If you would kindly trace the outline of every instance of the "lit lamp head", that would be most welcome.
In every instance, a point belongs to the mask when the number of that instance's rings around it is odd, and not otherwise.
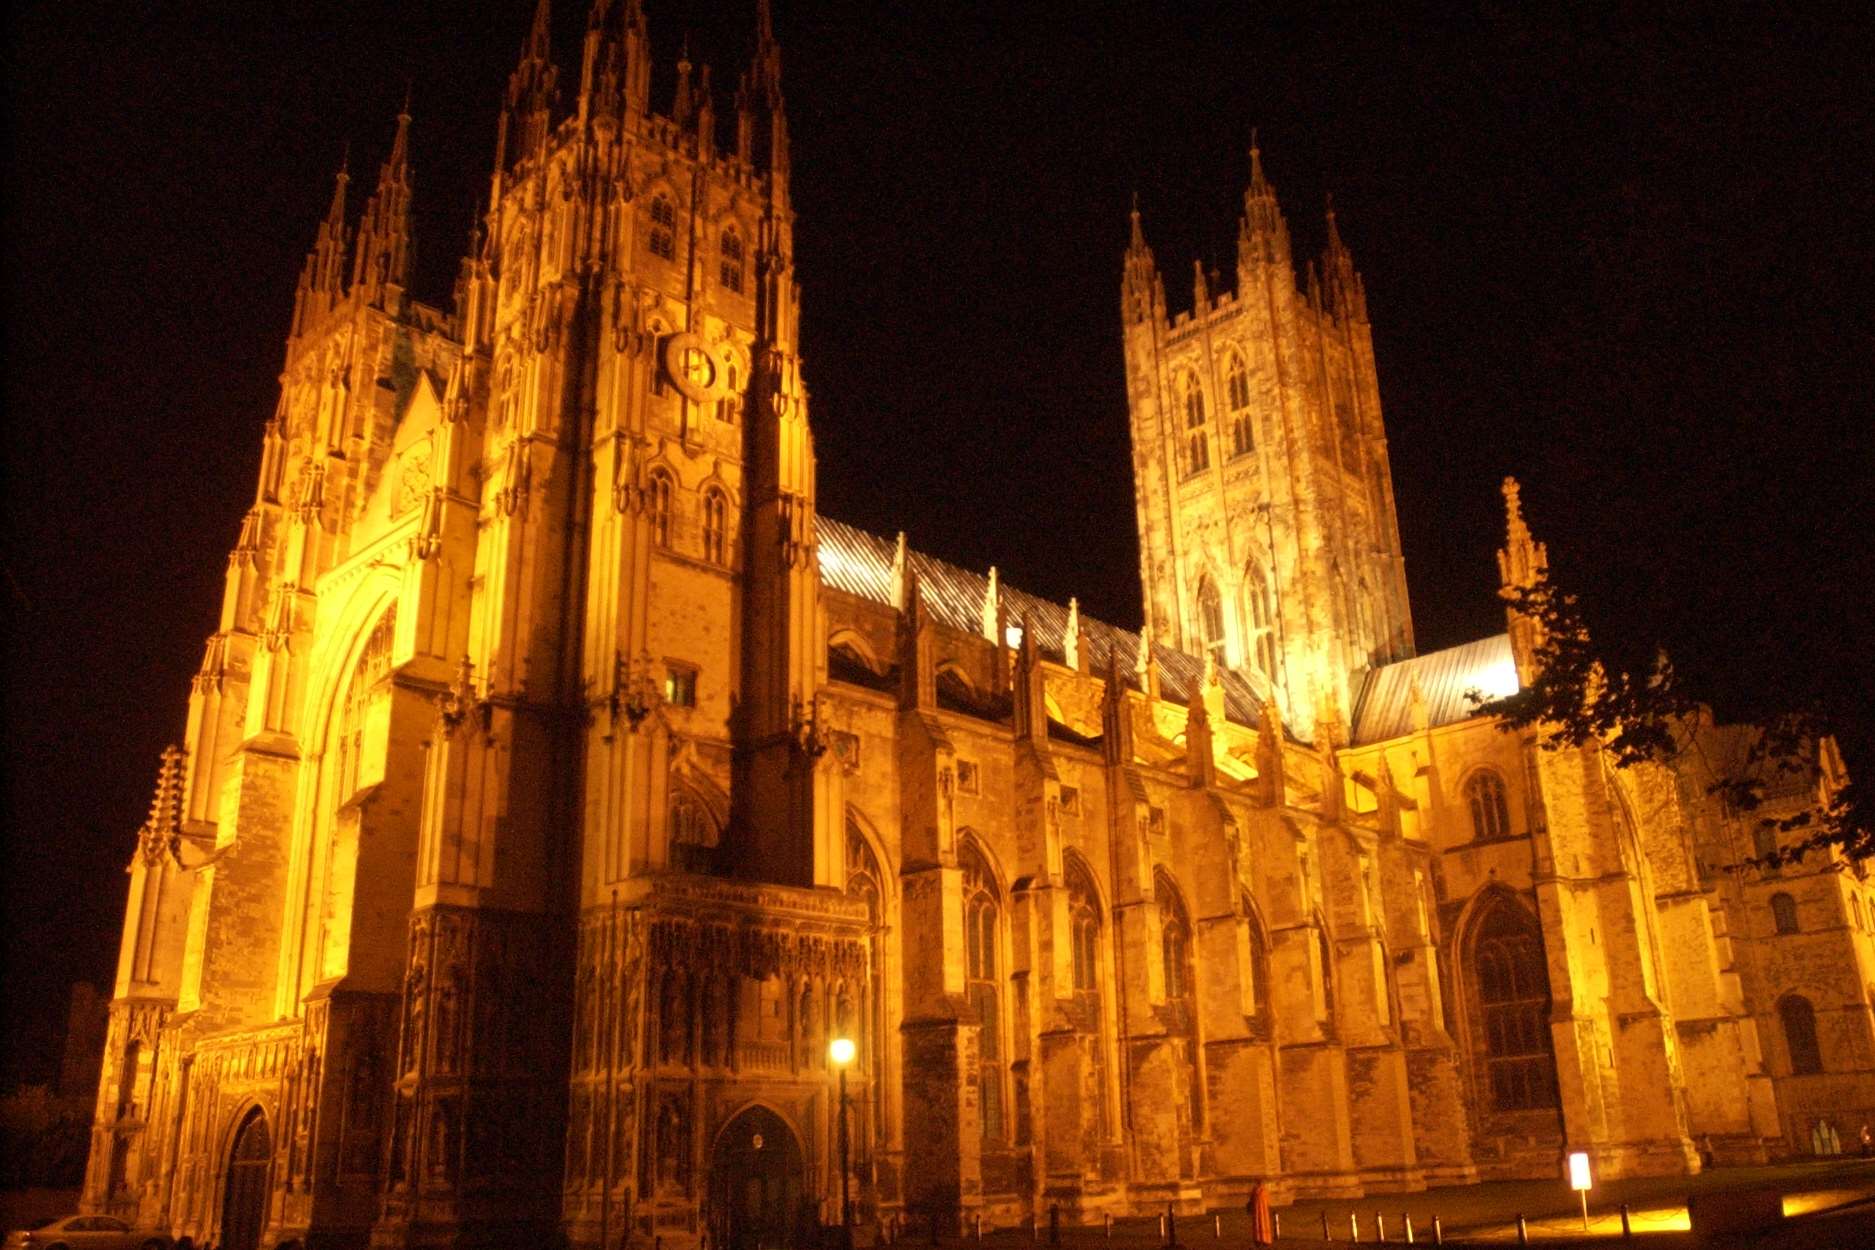
[[[829,1043],[829,1058],[834,1067],[844,1069],[852,1064],[856,1056],[856,1045],[852,1039],[845,1037],[836,1037]]]
[[[1586,1191],[1592,1188],[1592,1181],[1590,1167],[1590,1158],[1588,1153],[1579,1151],[1568,1154],[1568,1169],[1571,1190]]]

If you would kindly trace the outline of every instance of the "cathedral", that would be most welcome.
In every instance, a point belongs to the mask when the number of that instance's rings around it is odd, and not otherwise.
[[[226,1250],[363,1246],[802,1247],[847,1216],[865,1240],[908,1224],[948,1229],[1237,1206],[1260,1181],[1282,1201],[1558,1174],[1565,1151],[1586,1151],[1603,1178],[1834,1152],[1875,1114],[1875,894],[1860,866],[1817,853],[1778,868],[1742,866],[1776,842],[1690,765],[1618,767],[1595,745],[1554,750],[1478,709],[1529,680],[1539,656],[1534,622],[1433,654],[1416,653],[1365,294],[1330,216],[1325,254],[1299,262],[1259,153],[1251,151],[1233,273],[1196,272],[1189,307],[1172,308],[1137,211],[1118,271],[1145,628],[1135,633],[821,514],[798,332],[789,132],[767,4],[731,105],[680,61],[673,99],[651,100],[651,47],[639,0],[596,0],[563,89],[542,1],[503,100],[487,215],[444,310],[412,299],[407,115],[358,216],[342,173],[298,283],[256,490],[228,559],[222,607],[134,852],[84,1202]],[[1546,566],[1509,480],[1495,588],[1529,587]],[[1843,782],[1827,750],[1767,808],[1799,812]],[[1749,746],[1739,729],[1690,724],[1715,767]]]

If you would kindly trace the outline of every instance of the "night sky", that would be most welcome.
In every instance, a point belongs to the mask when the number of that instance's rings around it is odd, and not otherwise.
[[[1665,643],[1725,711],[1827,693],[1853,708],[1875,703],[1867,634],[1872,324],[1869,28],[1827,26],[1766,7],[1757,18],[1552,20],[1515,5],[1396,6],[1220,4],[842,6],[777,0],[793,145],[805,356],[825,512],[948,558],[1133,627],[1140,612],[1117,302],[1127,206],[1136,191],[1173,309],[1189,306],[1191,260],[1230,272],[1252,126],[1302,260],[1320,250],[1325,193],[1366,282],[1420,650],[1501,630],[1492,554],[1503,533],[1498,479],[1519,475],[1532,525],[1610,645]],[[255,486],[261,429],[273,411],[294,282],[349,142],[356,214],[411,89],[419,299],[445,305],[473,213],[484,207],[499,96],[528,23],[528,4],[66,3],[17,6],[7,21],[5,622],[6,1082],[52,1075],[67,984],[111,977],[129,859],[163,744],[181,738],[189,682],[218,611],[225,559]],[[666,109],[678,46],[714,66],[720,118],[747,52],[755,3],[651,4],[655,107]],[[555,23],[564,93],[575,89],[584,6],[562,2]]]

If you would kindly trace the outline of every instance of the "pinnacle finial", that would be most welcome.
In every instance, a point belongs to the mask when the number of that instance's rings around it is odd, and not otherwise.
[[[1506,509],[1507,542],[1498,554],[1501,581],[1504,586],[1529,586],[1547,567],[1547,552],[1545,544],[1534,540],[1522,513],[1520,484],[1514,476],[1505,476],[1501,487]]]

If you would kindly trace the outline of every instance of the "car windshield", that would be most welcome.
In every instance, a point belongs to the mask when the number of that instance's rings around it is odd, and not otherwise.
[[[38,1231],[49,1227],[59,1221],[48,1218],[31,1222],[23,1226],[25,1231]]]

